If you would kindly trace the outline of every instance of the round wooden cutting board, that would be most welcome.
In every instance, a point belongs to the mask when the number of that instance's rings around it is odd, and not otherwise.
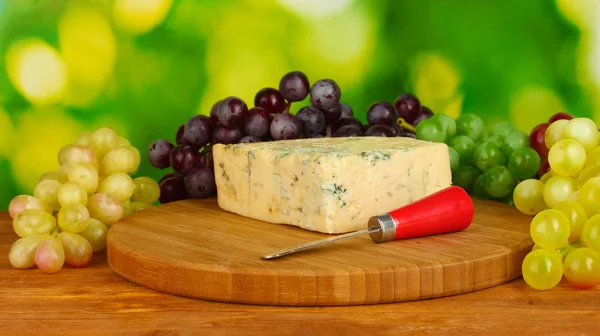
[[[109,231],[107,241],[108,262],[115,272],[132,282],[163,292],[194,298],[225,302],[270,305],[306,306],[356,305],[406,301],[455,295],[495,286],[520,277],[522,260],[532,247],[529,231],[531,217],[523,215],[513,207],[497,202],[474,199],[475,215],[473,223],[464,231],[441,235],[376,244],[367,236],[353,238],[272,260],[262,260],[260,256],[280,249],[330,236],[289,226],[261,222],[223,211],[219,208],[215,199],[181,201],[162,205],[133,214],[113,225]]]

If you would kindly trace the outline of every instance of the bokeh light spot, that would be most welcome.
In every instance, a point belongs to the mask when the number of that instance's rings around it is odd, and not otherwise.
[[[321,18],[341,13],[347,8],[352,5],[353,1],[351,0],[277,0],[277,3],[284,8],[296,15],[308,18],[310,17],[315,18]]]
[[[114,3],[113,12],[113,18],[116,26],[123,31],[131,34],[138,35],[146,33],[150,31],[163,22],[173,4],[173,0],[119,0]]]
[[[14,138],[13,140],[14,128],[13,123],[10,116],[6,111],[0,108],[0,157],[9,157],[13,151],[14,145]]]
[[[525,86],[516,92],[510,97],[510,109],[509,113],[510,121],[516,129],[529,133],[534,127],[542,122],[547,120],[554,114],[558,112],[567,112],[562,101],[554,91],[548,88],[536,86]]]
[[[415,94],[421,101],[435,112],[442,112],[450,114],[456,118],[462,106],[462,97],[457,97],[458,90],[461,79],[460,74],[451,62],[443,56],[435,53],[424,53],[416,56],[412,64],[412,78]]]

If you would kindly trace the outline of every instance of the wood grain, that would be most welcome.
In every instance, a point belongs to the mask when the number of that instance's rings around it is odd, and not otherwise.
[[[6,212],[0,212],[0,334],[4,336],[75,335],[105,336],[110,335],[317,335],[574,335],[597,335],[600,316],[600,288],[589,290],[576,290],[563,282],[551,290],[543,292],[534,291],[520,279],[495,287],[466,294],[429,300],[377,305],[337,307],[285,307],[244,305],[210,302],[164,294],[128,282],[110,269],[104,253],[96,253],[91,264],[81,269],[64,268],[55,274],[47,275],[37,269],[19,270],[12,268],[8,261],[8,252],[11,244],[18,238],[12,231],[11,222]]]
[[[109,264],[118,274],[131,281],[156,290],[188,297],[216,301],[266,305],[311,306],[354,305],[409,301],[459,294],[491,287],[515,279],[521,275],[521,262],[533,244],[529,236],[530,217],[520,214],[515,208],[501,203],[474,199],[475,217],[470,227],[464,231],[442,235],[376,244],[367,236],[347,240],[270,261],[261,260],[260,256],[277,249],[323,238],[329,235],[307,231],[293,226],[270,224],[247,218],[221,210],[214,199],[203,200],[189,200],[162,205],[130,216],[114,225],[108,234],[107,247]]]

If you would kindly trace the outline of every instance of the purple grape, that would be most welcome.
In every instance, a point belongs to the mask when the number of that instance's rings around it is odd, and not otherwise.
[[[159,185],[165,180],[176,176],[177,174],[174,172],[171,172],[167,173],[161,177],[161,178],[158,182]]]
[[[285,109],[287,104],[283,96],[277,89],[273,88],[262,88],[255,96],[254,103],[256,107],[261,107],[269,113],[274,114],[282,113]]]
[[[244,137],[237,142],[240,143],[251,143],[262,142],[262,139],[259,138],[255,136],[246,136]]]
[[[340,118],[342,113],[342,106],[339,102],[330,109],[323,112],[325,117],[326,124],[329,125],[335,124]]]
[[[353,116],[353,111],[350,105],[349,105],[345,103],[341,102],[342,108],[341,117],[348,117]]]
[[[249,110],[243,129],[246,136],[254,136],[263,139],[270,135],[270,131],[271,115],[264,108],[256,107]]]
[[[207,168],[196,168],[187,174],[184,179],[185,190],[186,190],[188,195],[192,198],[206,198],[212,196],[216,191],[216,187],[215,182],[214,175],[213,171]]]
[[[185,123],[178,128],[176,135],[176,144],[179,145],[189,145],[189,143],[187,140],[184,136]]]
[[[395,124],[398,118],[398,114],[396,110],[393,105],[387,102],[383,101],[379,101],[372,104],[369,108],[367,112],[367,119],[369,125],[382,125],[391,126]]]
[[[219,123],[227,127],[232,128],[236,128],[241,126],[244,120],[247,115],[248,109],[246,103],[241,99],[237,97],[228,97],[222,101],[219,105],[217,112]]]
[[[307,96],[309,91],[309,81],[307,77],[303,72],[298,71],[294,71],[288,73],[284,75],[280,81],[279,86],[279,91],[283,97],[289,102],[295,102],[304,100]]]
[[[213,122],[215,125],[219,123],[218,113],[219,105],[222,101],[223,100],[220,100],[213,104],[213,105],[211,108],[210,113],[210,117]]]
[[[402,137],[406,137],[416,139],[416,135],[415,134],[410,132],[403,131],[397,134],[399,135],[397,136]]]
[[[273,139],[277,140],[298,139],[301,134],[302,125],[298,119],[293,115],[289,113],[283,113],[275,116],[270,126],[270,132]]]
[[[387,125],[383,125],[377,124],[379,125],[374,125],[370,126],[368,130],[365,133],[366,136],[370,136],[389,137],[395,137],[396,133],[393,128]]]
[[[197,149],[189,145],[183,145],[174,148],[171,152],[170,157],[170,164],[174,171],[179,174],[184,175],[191,171],[195,167],[201,166],[201,155]]]
[[[396,123],[394,123],[394,125],[392,127],[395,132],[397,135],[403,132],[404,132],[403,128],[399,125]]]
[[[147,151],[147,158],[151,165],[157,168],[162,169],[166,168],[170,166],[170,153],[175,147],[170,141],[163,139],[158,139],[150,144]]]
[[[419,100],[416,96],[407,93],[399,96],[396,100],[394,104],[400,118],[403,118],[407,123],[412,124],[419,115],[420,114],[421,104]]]
[[[229,128],[223,125],[218,125],[215,130],[213,134],[213,143],[229,144],[233,144],[238,142],[244,136],[243,132],[239,129],[235,128]]]
[[[325,128],[325,117],[322,111],[315,107],[311,106],[305,106],[298,111],[296,115],[296,119],[301,123],[302,127],[302,134],[306,135],[309,134],[320,134]]]
[[[201,156],[198,167],[203,167],[205,168],[214,169],[213,164],[213,159],[212,152],[208,151],[210,152],[207,152],[201,153]]]
[[[197,148],[200,148],[207,144],[210,141],[213,130],[213,126],[212,122],[209,117],[202,115],[197,115],[190,118],[185,124],[183,136],[187,141],[191,145]]]
[[[332,125],[331,131],[334,132],[336,131],[340,128],[344,126],[351,125],[355,125],[359,127],[363,126],[361,121],[356,118],[351,116],[346,116],[348,117],[343,117],[338,120],[334,125]]]
[[[175,175],[162,181],[159,185],[160,191],[159,201],[162,205],[168,203],[185,199],[188,197],[184,182],[184,177],[179,175]]]
[[[308,134],[303,137],[305,138],[323,138],[324,136],[323,134],[315,133],[310,133],[312,134]]]
[[[412,126],[416,127],[421,121],[429,118],[433,116],[433,112],[427,107],[425,106],[421,106],[420,113],[416,119],[412,122]]]
[[[350,124],[341,127],[335,131],[332,135],[332,137],[359,137],[364,135],[364,132],[362,131],[360,126],[354,124]]]
[[[340,101],[341,95],[341,91],[339,87],[336,82],[330,79],[323,79],[314,83],[310,90],[310,101],[312,105],[324,111],[327,111],[335,107]]]

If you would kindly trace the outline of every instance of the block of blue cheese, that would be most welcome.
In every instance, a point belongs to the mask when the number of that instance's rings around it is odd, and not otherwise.
[[[213,148],[214,167],[218,204],[223,210],[269,223],[293,225],[308,230],[331,234],[350,232],[365,228],[370,217],[388,212],[420,199],[451,185],[451,170],[447,144],[429,142],[403,137],[351,137],[347,138],[321,138],[224,145],[216,144]]]

